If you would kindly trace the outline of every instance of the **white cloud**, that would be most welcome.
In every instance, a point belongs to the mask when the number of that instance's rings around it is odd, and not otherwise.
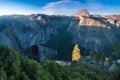
[[[117,7],[115,6],[109,6],[98,3],[97,0],[86,0],[86,2],[83,2],[76,0],[77,1],[73,0],[61,0],[63,1],[53,2],[49,3],[44,6],[40,9],[40,13],[49,14],[49,15],[58,14],[72,14],[76,12],[80,11],[80,10],[85,8],[89,10],[88,11],[92,14],[109,14],[117,12],[118,14],[118,11],[115,11]]]
[[[80,2],[76,1],[68,0],[61,0],[63,1],[53,2],[49,3],[40,9],[40,10],[42,13],[51,15],[54,14],[65,14],[63,13],[68,14],[76,11],[80,8],[77,7],[82,7],[83,6]]]

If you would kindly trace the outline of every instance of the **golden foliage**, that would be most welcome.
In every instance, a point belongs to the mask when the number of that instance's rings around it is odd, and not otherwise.
[[[105,57],[105,60],[108,61],[110,59],[107,57]]]
[[[81,57],[80,52],[80,50],[77,43],[74,47],[72,54],[72,61],[78,61]]]

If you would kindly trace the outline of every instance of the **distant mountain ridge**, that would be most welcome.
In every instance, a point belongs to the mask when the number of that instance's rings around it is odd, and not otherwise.
[[[75,44],[80,44],[78,45],[86,49],[95,51],[96,52],[103,52],[107,50],[120,42],[120,15],[92,15],[85,9],[84,8],[81,12],[75,13],[75,14],[71,16],[53,15],[50,16],[42,14],[35,14],[24,16],[26,15],[16,15],[4,16],[0,16],[0,44],[7,45],[19,51],[22,51],[34,45],[39,45],[46,46],[46,50],[48,50],[50,48],[54,49],[55,55],[57,50],[58,54],[67,54],[71,55],[70,51],[64,51],[60,53],[56,48],[57,46],[59,50],[59,45],[63,46],[64,46],[64,44],[62,45],[63,41],[66,41],[65,44],[67,47],[64,47],[64,48],[68,49],[68,43],[72,45],[69,47],[71,47]],[[69,40],[68,36],[72,36]],[[49,44],[50,41],[52,41],[52,44]],[[54,46],[55,44],[56,46],[56,47]],[[41,52],[37,53],[40,54],[40,53]],[[54,55],[53,52],[52,55]],[[48,54],[47,57],[48,59]],[[57,42],[58,40],[58,44]]]

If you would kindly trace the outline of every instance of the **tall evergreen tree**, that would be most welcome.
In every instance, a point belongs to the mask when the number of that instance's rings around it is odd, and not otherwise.
[[[72,61],[79,61],[79,60],[81,57],[80,50],[78,46],[78,45],[77,43],[74,47],[72,54]]]

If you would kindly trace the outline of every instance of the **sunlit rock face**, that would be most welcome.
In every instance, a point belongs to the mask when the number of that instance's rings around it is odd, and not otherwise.
[[[17,50],[21,51],[33,45],[42,45],[50,41],[52,37],[52,36],[66,32],[70,32],[71,33],[67,35],[72,35],[73,41],[70,43],[75,44],[77,43],[80,44],[78,45],[87,49],[91,49],[97,52],[104,52],[106,48],[112,47],[114,45],[120,42],[120,21],[119,17],[120,15],[117,15],[117,17],[114,15],[107,15],[109,16],[103,15],[90,15],[88,11],[85,9],[82,10],[82,11],[70,16],[55,15],[47,16],[49,15],[38,14],[26,15],[28,16],[20,15],[2,16],[0,16],[0,44],[8,45],[9,46]],[[47,46],[50,48],[52,47]],[[67,50],[67,47],[66,48]]]
[[[74,14],[74,16],[81,17],[82,16],[86,17],[90,17],[90,15],[87,9],[84,9],[79,12]]]

